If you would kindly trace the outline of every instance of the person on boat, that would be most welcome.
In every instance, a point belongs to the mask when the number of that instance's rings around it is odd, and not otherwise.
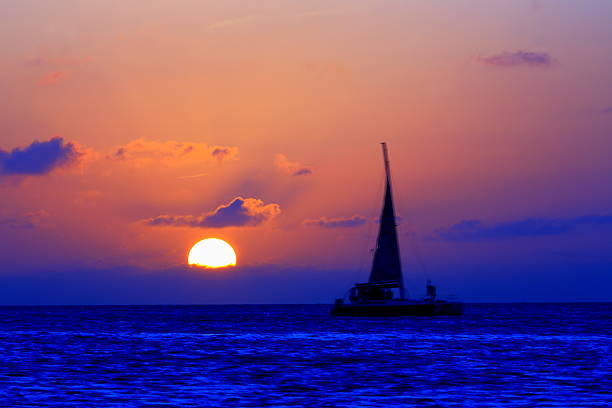
[[[426,287],[426,295],[425,299],[431,301],[435,301],[437,294],[436,287],[432,284],[430,280],[427,280]]]

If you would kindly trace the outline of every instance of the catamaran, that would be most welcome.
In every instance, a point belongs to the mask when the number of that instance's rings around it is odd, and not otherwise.
[[[457,315],[463,314],[463,304],[459,302],[442,300],[437,299],[436,290],[428,279],[426,289],[427,296],[423,299],[409,299],[406,295],[402,272],[397,233],[397,228],[392,193],[389,157],[386,143],[382,143],[383,154],[386,178],[386,186],[378,236],[368,283],[357,283],[348,292],[348,299],[337,299],[331,313],[338,316],[424,316]]]

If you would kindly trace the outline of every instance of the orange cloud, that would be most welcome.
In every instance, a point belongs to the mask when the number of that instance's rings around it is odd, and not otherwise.
[[[285,173],[293,176],[297,176],[308,175],[312,174],[312,169],[297,162],[293,162],[289,161],[285,155],[281,154],[277,154],[275,157],[275,164],[278,169]]]
[[[171,141],[161,142],[155,141],[151,141],[141,138],[115,148],[107,157],[114,160],[122,160],[131,161],[138,165],[142,165],[155,162],[170,165],[185,164],[209,161],[213,159],[221,161],[235,159],[238,153],[238,148],[229,146],[212,146],[202,143]]]

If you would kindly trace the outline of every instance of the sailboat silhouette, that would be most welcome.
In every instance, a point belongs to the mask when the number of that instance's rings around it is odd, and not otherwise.
[[[436,299],[436,290],[428,279],[427,284],[427,295],[425,299],[419,300],[408,299],[405,294],[404,282],[402,272],[396,221],[392,192],[390,166],[387,145],[383,141],[382,145],[386,179],[384,202],[380,219],[380,225],[369,279],[367,283],[357,283],[348,292],[348,303],[341,299],[337,299],[331,313],[340,316],[409,316],[461,315],[463,311],[463,303],[453,302]]]

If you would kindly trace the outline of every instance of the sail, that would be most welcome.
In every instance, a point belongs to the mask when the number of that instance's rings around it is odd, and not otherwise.
[[[403,282],[400,257],[392,195],[390,175],[386,144],[383,143],[383,149],[385,162],[386,178],[386,189],[384,203],[380,220],[380,228],[377,241],[371,273],[369,279],[369,283],[396,281],[403,287]]]

